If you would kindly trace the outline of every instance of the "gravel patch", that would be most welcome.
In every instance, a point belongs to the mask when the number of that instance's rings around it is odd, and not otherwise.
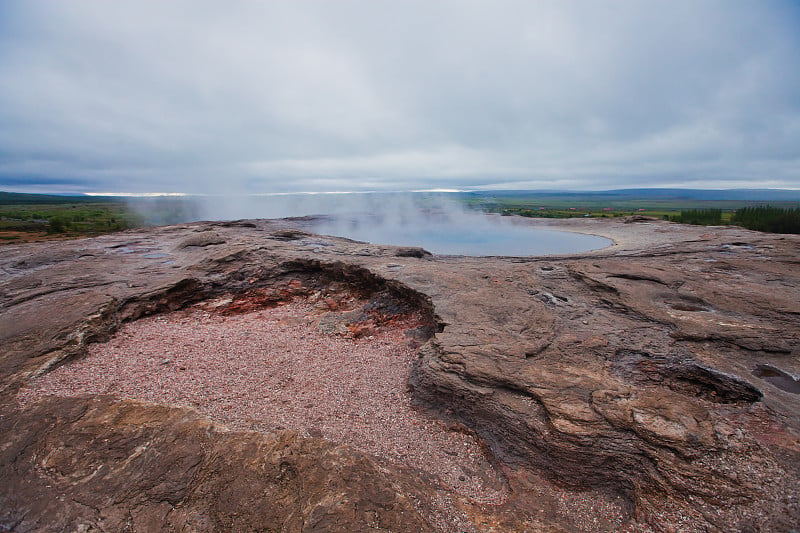
[[[112,394],[120,398],[191,407],[233,430],[273,431],[293,428],[304,435],[346,444],[363,452],[428,473],[440,479],[458,493],[484,504],[503,503],[507,491],[475,436],[452,429],[413,407],[406,381],[416,353],[403,333],[419,324],[395,322],[389,327],[330,328],[337,319],[365,302],[350,302],[347,308],[323,312],[306,297],[277,307],[230,315],[215,311],[208,303],[177,312],[149,317],[123,325],[110,341],[89,345],[87,357],[59,368],[33,381],[18,397],[23,404],[47,395]]]

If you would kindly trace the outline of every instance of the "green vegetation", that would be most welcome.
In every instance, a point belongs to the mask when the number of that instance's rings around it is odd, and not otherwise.
[[[559,218],[596,217],[607,218],[637,215],[669,220],[680,215],[681,208],[686,208],[688,203],[655,199],[642,199],[615,197],[608,195],[559,194],[545,195],[517,195],[510,196],[470,196],[462,200],[469,207],[487,212],[538,218]]]
[[[200,219],[200,212],[196,201],[191,198],[133,198],[30,194],[0,192],[0,244],[7,243],[90,236],[144,226],[176,224]]]
[[[143,225],[141,216],[130,210],[124,202],[118,200],[100,199],[88,197],[36,195],[0,193],[0,241],[5,242],[24,241],[35,236],[61,236],[70,237],[94,235],[116,231]]]
[[[492,193],[465,193],[461,199],[464,204],[475,209],[506,215],[549,218],[645,216],[682,223],[701,225],[738,225],[754,230],[781,233],[800,233],[800,199],[790,191],[771,193],[767,191],[723,191],[633,190],[590,193],[544,193],[540,194],[528,192]],[[786,200],[768,200],[777,205],[761,206],[760,196],[769,195]]]
[[[785,233],[800,234],[800,207],[792,208],[782,208],[768,206],[748,207],[737,210],[732,219],[733,223],[752,230],[779,233]]]
[[[710,209],[700,209],[682,210],[680,216],[673,219],[674,221],[687,224],[700,225],[720,225],[722,222],[722,210],[712,208]]]

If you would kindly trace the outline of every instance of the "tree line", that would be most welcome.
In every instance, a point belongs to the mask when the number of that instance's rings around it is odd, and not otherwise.
[[[752,230],[787,234],[789,233],[796,234],[800,233],[800,207],[792,208],[779,208],[768,206],[751,207],[747,207],[737,210],[732,217],[732,223],[739,225]]]
[[[800,234],[800,207],[790,208],[782,208],[765,205],[766,206],[748,207],[740,208],[733,213],[730,220],[731,224],[741,226],[751,230],[776,233],[793,234]],[[672,219],[677,222],[699,225],[719,225],[723,223],[721,209],[692,209],[690,210],[682,210],[679,216]]]

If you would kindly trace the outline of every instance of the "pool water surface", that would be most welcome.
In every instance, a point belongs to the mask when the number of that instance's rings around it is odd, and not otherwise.
[[[407,221],[394,219],[388,221],[379,216],[360,218],[347,217],[327,218],[315,223],[311,229],[316,233],[334,235],[371,243],[404,246],[419,246],[434,254],[480,256],[531,256],[578,253],[606,247],[612,244],[612,240],[602,237],[570,232],[540,229],[512,223],[507,219],[477,214],[462,215],[457,217],[433,216]]]

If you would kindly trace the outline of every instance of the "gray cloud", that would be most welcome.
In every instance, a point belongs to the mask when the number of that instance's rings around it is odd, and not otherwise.
[[[608,188],[634,186],[800,187],[800,8],[793,1],[443,2],[59,2],[23,1],[0,3],[0,188],[20,190],[239,192],[444,188]]]

